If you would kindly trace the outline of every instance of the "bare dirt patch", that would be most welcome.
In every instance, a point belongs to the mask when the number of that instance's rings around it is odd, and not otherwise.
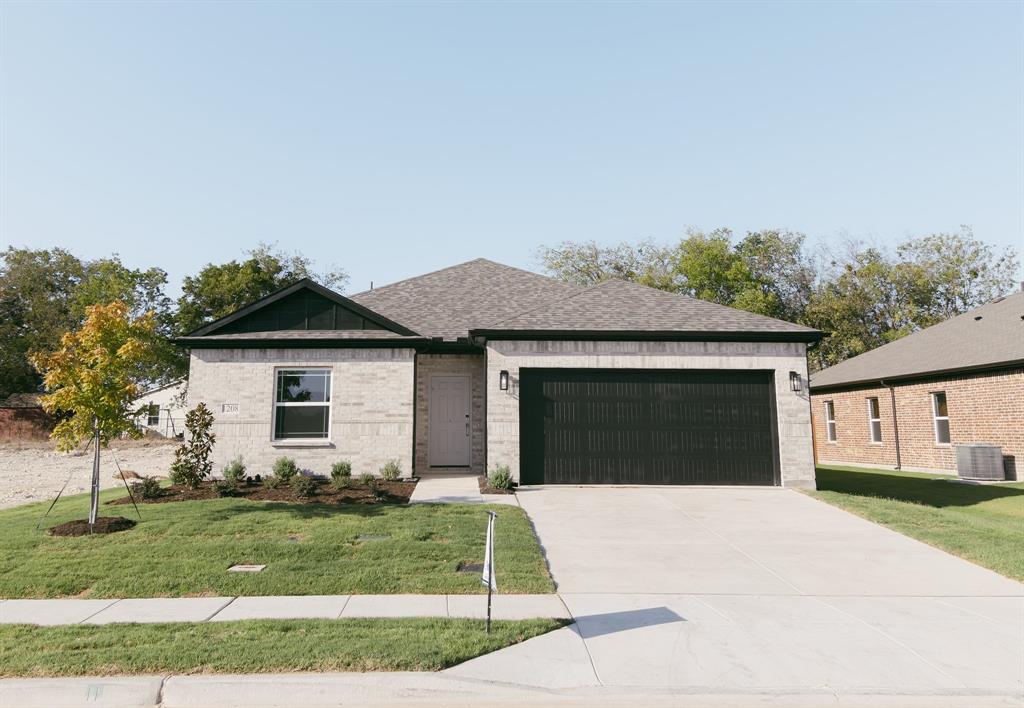
[[[130,529],[136,525],[136,521],[118,516],[116,517],[97,517],[96,521],[91,530],[87,520],[76,520],[63,523],[48,529],[51,536],[82,536],[92,534],[107,534]]]
[[[92,466],[92,450],[69,453],[57,452],[50,441],[22,441],[0,444],[0,509],[36,501],[51,501],[67,481],[66,496],[89,491]],[[149,439],[136,441],[113,441],[109,449],[101,449],[101,488],[123,486],[115,464],[115,458],[128,477],[129,470],[141,476],[166,476],[178,441],[164,439]]]

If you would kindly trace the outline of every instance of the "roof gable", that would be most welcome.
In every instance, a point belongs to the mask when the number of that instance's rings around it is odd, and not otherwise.
[[[810,328],[726,306],[621,280],[607,280],[559,300],[490,325],[485,330],[491,337],[499,333],[531,332],[598,333],[642,333],[710,335],[714,334],[747,335],[752,334],[769,338],[777,335],[808,341],[816,340],[820,333]]]
[[[939,373],[991,368],[1024,363],[1024,292],[1017,292],[857,356],[811,375],[811,388],[835,387],[902,378],[923,377]]]
[[[363,306],[308,279],[303,279],[216,321],[199,328],[186,337],[191,337],[282,331],[337,331],[372,330],[407,336],[416,335],[413,331]]]
[[[407,323],[425,336],[454,340],[467,337],[472,330],[574,294],[582,288],[544,276],[484,259],[471,261],[354,295],[353,300],[390,318]]]

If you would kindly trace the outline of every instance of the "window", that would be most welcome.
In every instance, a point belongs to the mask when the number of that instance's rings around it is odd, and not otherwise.
[[[276,371],[274,436],[274,440],[305,439],[325,439],[329,437],[331,374],[330,369],[289,369]]]
[[[154,426],[158,426],[160,421],[159,409],[159,405],[155,403],[150,403],[147,407],[147,426],[153,427]]]
[[[877,397],[867,398],[868,415],[870,434],[870,439],[872,443],[882,443],[881,423],[880,418],[879,401]]]
[[[950,444],[950,432],[947,401],[945,392],[932,392],[932,399],[935,441],[937,444]]]
[[[830,442],[836,442],[837,439],[835,414],[833,401],[825,401],[824,405],[825,411],[825,416],[827,432],[827,440]]]

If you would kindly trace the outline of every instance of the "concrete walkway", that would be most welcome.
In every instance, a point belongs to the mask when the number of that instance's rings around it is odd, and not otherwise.
[[[421,475],[409,503],[454,503],[519,505],[515,494],[503,495],[484,495],[479,492],[478,475],[465,472],[438,472]]]
[[[486,595],[334,595],[330,596],[271,596],[184,598],[150,598],[95,600],[83,599],[0,600],[0,624],[21,623],[43,625],[225,621],[257,619],[315,619],[430,617],[465,618],[486,618]],[[496,595],[492,598],[492,618],[502,620],[541,618],[568,618],[570,613],[558,595]]]

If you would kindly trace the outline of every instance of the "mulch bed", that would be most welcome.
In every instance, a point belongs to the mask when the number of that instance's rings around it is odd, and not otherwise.
[[[63,523],[49,529],[50,536],[82,536],[92,534],[107,534],[130,529],[136,525],[136,521],[118,516],[116,517],[97,517],[96,522],[90,532],[88,520],[76,520]]]
[[[514,489],[502,489],[489,486],[488,479],[484,476],[480,476],[478,479],[479,490],[481,494],[486,494],[507,495],[516,493]]]
[[[266,487],[259,483],[243,484],[233,489],[226,497],[241,498],[257,501],[270,501],[303,504],[406,504],[417,483],[411,481],[377,482],[378,495],[374,496],[368,487],[353,479],[349,488],[337,489],[328,481],[314,479],[314,493],[310,496],[298,496],[288,484],[274,489]],[[215,499],[221,497],[213,482],[207,481],[195,489],[174,485],[162,489],[159,497],[144,499],[136,494],[136,502],[145,504]],[[130,504],[132,500],[128,496],[107,502],[109,504]]]

